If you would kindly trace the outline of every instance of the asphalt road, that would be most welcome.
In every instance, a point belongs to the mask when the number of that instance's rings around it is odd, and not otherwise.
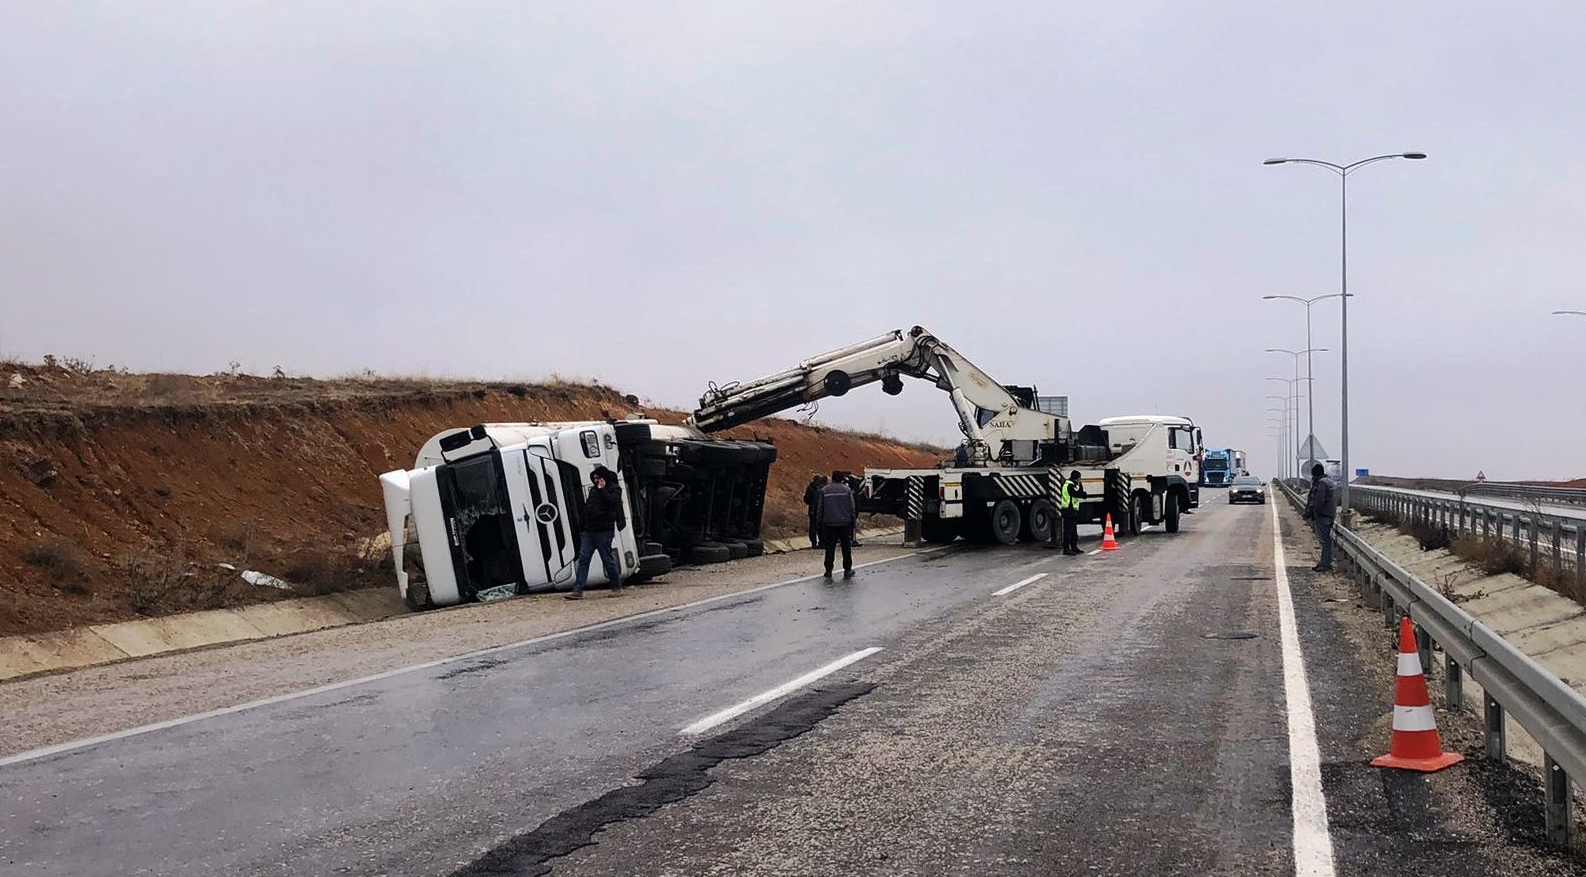
[[[1179,535],[1150,531],[1115,553],[1067,559],[1040,546],[943,550],[870,567],[850,582],[800,581],[734,598],[0,766],[0,875],[840,874],[1257,874],[1294,872],[1288,729],[1268,507],[1229,507],[1211,490]],[[1337,872],[1483,874],[1580,873],[1538,846],[1522,780],[1500,768],[1408,777],[1364,768],[1391,709],[1391,654],[1366,654],[1291,554],[1295,610],[1309,668]],[[784,694],[737,715],[723,713],[763,693]],[[847,662],[801,687],[791,682]]]

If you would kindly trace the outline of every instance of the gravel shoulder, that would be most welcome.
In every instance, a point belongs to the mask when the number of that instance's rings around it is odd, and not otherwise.
[[[128,729],[602,623],[821,573],[819,552],[803,550],[717,565],[676,570],[654,582],[628,588],[621,597],[593,590],[585,600],[571,603],[557,594],[537,595],[271,639],[165,655],[0,684],[0,713],[6,717],[7,732],[0,741],[0,756]],[[854,551],[856,565],[913,554],[892,539],[871,541]]]

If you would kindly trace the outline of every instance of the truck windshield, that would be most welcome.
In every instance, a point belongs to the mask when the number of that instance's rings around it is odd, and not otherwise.
[[[517,541],[503,474],[498,455],[491,453],[444,467],[448,510],[456,522],[460,544],[454,546],[455,566],[460,567],[459,588],[470,596],[480,590],[497,585],[520,582],[522,578],[521,570],[512,562],[517,550]]]

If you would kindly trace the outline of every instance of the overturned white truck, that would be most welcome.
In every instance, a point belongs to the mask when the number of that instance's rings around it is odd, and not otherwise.
[[[594,468],[603,466],[617,473],[627,518],[616,534],[617,557],[624,579],[644,580],[667,572],[675,562],[713,563],[761,553],[760,527],[769,470],[777,449],[768,442],[712,439],[689,427],[667,426],[646,418],[615,421],[483,424],[436,434],[421,448],[413,469],[388,472],[381,476],[397,584],[404,601],[414,610],[571,586],[574,576],[582,507]],[[590,569],[590,584],[607,583],[598,561]]]

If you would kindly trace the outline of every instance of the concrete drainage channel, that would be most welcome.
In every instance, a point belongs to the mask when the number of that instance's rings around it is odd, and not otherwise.
[[[38,634],[0,637],[0,682],[26,677],[125,661],[150,656],[291,635],[409,615],[393,587],[351,591],[319,597],[296,598],[231,609],[208,610],[154,618],[87,626]],[[808,543],[803,539],[765,541],[764,554],[796,551]],[[901,526],[860,531],[860,539],[879,539],[901,533]],[[479,604],[465,604],[451,609],[465,609]]]

